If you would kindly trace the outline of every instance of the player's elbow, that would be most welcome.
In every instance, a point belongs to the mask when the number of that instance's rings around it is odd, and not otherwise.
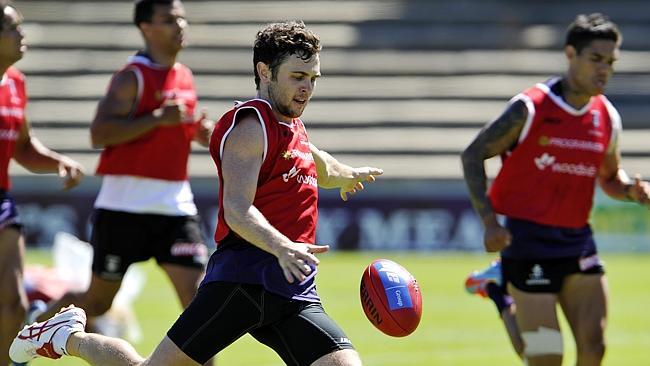
[[[14,151],[13,158],[17,163],[27,170],[32,173],[43,173],[39,167],[38,161],[39,155],[37,151],[33,146],[31,141],[16,147]]]
[[[463,166],[467,166],[468,165],[472,162],[476,160],[476,153],[472,147],[472,145],[470,145],[464,149],[461,154],[461,162]]]
[[[243,205],[236,201],[237,200],[232,200],[224,199],[223,204],[224,219],[226,220],[231,227],[239,225],[243,221],[243,217],[246,210]]]
[[[102,148],[106,146],[108,137],[106,131],[94,121],[90,128],[90,136],[91,144],[93,148]]]

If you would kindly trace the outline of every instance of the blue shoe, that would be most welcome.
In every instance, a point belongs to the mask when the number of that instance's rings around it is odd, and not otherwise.
[[[468,276],[465,282],[465,288],[468,293],[472,294],[476,294],[484,298],[488,297],[486,288],[488,283],[494,283],[500,286],[502,284],[501,261],[499,260],[494,260],[489,266],[489,267],[481,271],[474,271]]]

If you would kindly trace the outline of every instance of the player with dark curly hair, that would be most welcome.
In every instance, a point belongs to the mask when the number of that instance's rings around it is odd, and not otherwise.
[[[219,179],[219,209],[216,233],[217,250],[210,258],[204,279],[195,298],[171,328],[154,353],[145,361],[127,342],[84,332],[85,315],[82,309],[74,307],[64,309],[46,323],[38,323],[24,329],[14,340],[11,356],[16,361],[26,360],[37,354],[50,356],[47,352],[52,349],[59,355],[65,354],[80,357],[94,365],[196,365],[203,364],[246,333],[274,350],[287,365],[340,366],[360,366],[361,360],[345,333],[326,313],[316,290],[315,279],[319,261],[314,254],[326,252],[329,247],[315,244],[317,217],[318,188],[338,188],[342,199],[363,189],[363,182],[372,182],[383,170],[369,167],[355,168],[343,164],[310,143],[301,116],[312,95],[316,80],[320,75],[320,39],[300,22],[283,22],[269,25],[257,34],[253,56],[257,98],[237,104],[219,120],[210,140],[210,151],[217,167]]]

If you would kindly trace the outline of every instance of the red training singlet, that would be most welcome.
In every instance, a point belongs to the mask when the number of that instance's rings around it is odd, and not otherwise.
[[[0,189],[9,190],[11,186],[11,182],[8,173],[9,162],[13,156],[17,140],[24,121],[24,113],[27,100],[25,90],[25,80],[24,76],[19,70],[14,67],[10,67],[2,77],[0,84]]]
[[[599,169],[608,150],[613,134],[620,130],[620,116],[604,95],[593,96],[589,103],[580,110],[576,110],[550,90],[560,80],[556,78],[528,89],[510,101],[521,100],[527,105],[529,115],[516,147],[504,157],[503,165],[489,190],[489,197],[496,212],[514,218],[528,220],[540,224],[570,228],[580,228],[586,226],[593,201],[595,182]]]
[[[197,125],[194,120],[194,111],[197,99],[191,70],[178,62],[170,68],[157,65],[145,56],[139,55],[130,58],[128,64],[120,71],[129,70],[134,72],[138,80],[138,97],[132,114],[134,118],[151,113],[160,107],[168,100],[178,100],[186,107],[184,121],[180,125],[159,127],[129,142],[105,147],[101,155],[96,174],[101,175],[127,175],[173,181],[182,181],[187,179],[187,165],[191,147],[191,142],[197,129]]]
[[[218,243],[227,236],[230,230],[224,218],[223,207],[223,187],[221,159],[225,142],[236,121],[238,112],[249,108],[256,112],[264,130],[265,146],[263,161],[259,175],[256,193],[253,204],[275,228],[294,242],[315,243],[315,232],[317,221],[317,207],[318,195],[316,166],[310,148],[307,133],[301,120],[296,118],[289,124],[281,122],[276,119],[268,102],[260,99],[254,99],[238,105],[223,115],[217,124],[211,138],[210,153],[217,167],[220,182],[219,193],[219,210],[215,241]]]

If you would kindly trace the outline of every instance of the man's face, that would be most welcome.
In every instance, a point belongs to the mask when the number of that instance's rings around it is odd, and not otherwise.
[[[2,19],[2,28],[0,32],[0,58],[4,64],[12,64],[21,59],[26,50],[26,46],[24,42],[24,34],[21,27],[22,22],[22,18],[12,6],[6,6]]]
[[[270,101],[275,111],[288,119],[299,117],[303,112],[311,97],[315,86],[316,79],[321,75],[320,70],[320,63],[318,54],[314,55],[310,60],[305,61],[297,55],[293,54],[288,56],[276,69],[271,79],[269,86],[269,93]]]
[[[604,93],[605,88],[613,72],[613,64],[618,58],[619,48],[615,41],[608,40],[594,40],[578,54],[577,52],[569,52],[569,75],[582,92],[592,96]]]
[[[180,1],[175,1],[170,5],[164,5],[158,4],[154,5],[152,17],[150,23],[143,23],[147,25],[143,29],[150,44],[155,47],[158,47],[171,53],[178,53],[186,44],[185,31],[188,25],[186,20],[184,7]]]

